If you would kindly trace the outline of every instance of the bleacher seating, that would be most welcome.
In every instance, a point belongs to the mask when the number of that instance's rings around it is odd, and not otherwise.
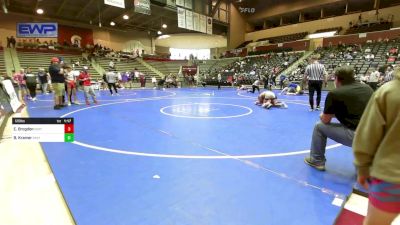
[[[39,68],[43,68],[47,69],[48,68],[50,64],[51,58],[56,57],[61,57],[66,64],[72,64],[73,61],[79,60],[81,65],[74,68],[81,71],[84,65],[85,66],[81,59],[83,57],[80,55],[60,54],[41,52],[37,52],[31,51],[27,52],[23,51],[17,51],[17,53],[20,63],[21,68],[25,68],[29,67],[31,68],[33,72],[37,72]],[[96,70],[89,65],[85,65],[90,67],[89,68],[89,72],[92,76],[92,78],[97,79],[101,78],[100,77]]]
[[[354,67],[356,74],[357,78],[368,73],[369,69],[373,67],[381,67],[385,65],[392,64],[400,64],[400,60],[397,56],[397,54],[390,56],[386,55],[389,53],[390,49],[395,48],[400,46],[400,40],[391,40],[393,41],[383,42],[367,43],[360,47],[362,48],[349,46],[338,46],[316,50],[314,54],[320,54],[320,62],[324,64],[326,68],[329,75],[333,75],[335,68],[344,65],[349,65]],[[303,76],[300,76],[300,73],[305,72],[296,68],[290,73],[289,80],[297,80],[302,79]],[[365,57],[368,54],[374,54],[374,59],[370,60],[366,60]],[[349,53],[352,55],[352,59],[346,58],[342,56],[347,53]],[[305,67],[308,60],[305,60],[300,67]],[[370,51],[369,53],[365,53],[368,48]]]
[[[144,74],[146,78],[147,82],[151,80],[151,77],[155,76],[158,80],[160,78],[156,73],[150,70],[139,62],[135,60],[131,60],[129,61],[119,61],[115,62],[115,66],[117,71],[120,72],[132,71],[136,68],[140,72]],[[108,69],[109,65],[110,59],[106,58],[101,58],[96,60],[106,71]]]
[[[281,36],[271,37],[259,39],[258,38],[257,42],[262,41],[270,40],[268,41],[271,43],[281,43],[294,41],[304,39],[308,34],[308,32],[300,32],[302,33],[298,33],[286,35]]]
[[[320,29],[314,32],[317,33],[321,33],[326,32],[337,31],[339,33],[342,29],[342,27],[333,27],[331,28]]]
[[[187,65],[187,61],[178,60],[170,61],[166,61],[150,60],[146,60],[147,63],[158,70],[165,76],[165,75],[169,75],[170,73],[175,74],[175,75],[179,73],[180,67],[183,66]]]
[[[235,48],[237,49],[245,47],[250,43],[253,41],[246,41],[242,43],[238,46]]]
[[[376,31],[388,30],[392,27],[392,23],[386,22],[382,22],[384,23],[366,23],[358,25],[351,27],[347,30],[346,30],[345,34],[351,34],[364,33]]]
[[[6,73],[6,67],[4,57],[4,49],[3,51],[2,47],[0,47],[0,74],[2,74]]]

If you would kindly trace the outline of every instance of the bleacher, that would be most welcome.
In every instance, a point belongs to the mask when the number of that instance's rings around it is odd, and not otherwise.
[[[384,23],[367,23],[361,24],[351,27],[347,30],[346,30],[345,34],[350,34],[365,33],[369,32],[386,30],[390,30],[392,26],[392,23],[386,22],[382,22]]]
[[[258,38],[257,42],[262,41],[270,40],[268,41],[271,43],[281,43],[294,41],[304,39],[308,34],[308,32],[300,32],[302,33],[298,33],[286,35],[281,36],[271,37],[259,39]]]
[[[81,61],[80,62],[80,65],[75,67],[76,70],[82,70],[83,66],[89,66],[89,72],[91,75],[93,79],[98,79],[101,77],[100,76],[96,70],[89,65],[84,65],[81,60],[82,56],[81,55],[77,55],[53,53],[40,52],[28,51],[18,51],[18,49],[17,48],[17,53],[20,63],[21,68],[25,68],[30,67],[32,70],[32,72],[37,72],[39,67],[40,68],[48,69],[48,68],[50,64],[51,58],[56,57],[62,58],[64,62],[65,63],[70,65],[77,60]]]
[[[365,75],[372,68],[379,68],[385,65],[396,64],[400,64],[400,60],[396,54],[392,56],[388,56],[386,55],[391,48],[398,47],[400,46],[400,40],[394,40],[387,42],[383,42],[367,43],[362,46],[361,51],[359,49],[355,55],[353,50],[351,50],[353,59],[349,59],[339,56],[348,51],[349,46],[343,47],[334,47],[315,50],[314,54],[320,54],[320,62],[325,65],[327,71],[329,75],[333,74],[335,69],[340,66],[347,65],[354,67],[356,75],[358,79],[361,75]],[[290,73],[289,80],[296,81],[302,79],[302,76],[299,74],[301,70],[295,70]],[[368,54],[374,54],[374,59],[368,61],[364,58]],[[302,66],[304,67],[308,64],[306,59]],[[370,49],[370,53],[366,53],[366,49]]]
[[[146,60],[147,63],[158,70],[165,76],[165,75],[169,75],[170,73],[175,74],[175,75],[179,73],[180,67],[183,66],[187,65],[187,61],[176,60],[172,61],[168,61],[150,60]]]
[[[0,74],[2,74],[6,73],[6,67],[4,57],[4,51],[2,47],[0,47]]]
[[[326,32],[337,31],[339,33],[342,29],[342,27],[331,27],[333,28],[328,28],[316,30],[315,33],[322,33]]]
[[[157,80],[161,78],[154,72],[150,70],[139,62],[135,60],[131,60],[129,61],[117,61],[116,60],[115,65],[117,72],[121,72],[132,71],[136,68],[140,72],[144,74],[146,78],[147,82],[151,80],[151,77],[156,76]],[[97,61],[103,69],[107,70],[109,66],[110,59],[106,58],[99,58],[101,59],[97,59]]]

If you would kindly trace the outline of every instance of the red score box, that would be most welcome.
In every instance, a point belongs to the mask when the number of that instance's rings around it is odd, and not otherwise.
[[[72,124],[64,124],[64,132],[67,133],[74,133],[74,125]]]

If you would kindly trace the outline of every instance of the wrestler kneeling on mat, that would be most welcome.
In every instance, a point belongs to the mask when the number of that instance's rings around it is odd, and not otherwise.
[[[255,104],[263,107],[267,109],[269,109],[272,107],[288,108],[288,107],[284,102],[278,101],[276,95],[271,91],[263,91],[258,97],[258,101],[255,102]]]

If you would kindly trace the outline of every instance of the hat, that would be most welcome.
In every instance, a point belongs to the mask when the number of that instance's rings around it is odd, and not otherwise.
[[[51,62],[59,62],[59,58],[55,57],[54,56],[51,60]]]

